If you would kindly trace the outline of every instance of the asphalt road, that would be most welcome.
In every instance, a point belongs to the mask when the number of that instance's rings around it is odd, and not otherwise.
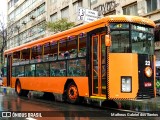
[[[137,113],[125,111],[117,111],[109,109],[103,109],[90,106],[80,105],[74,105],[61,102],[51,101],[45,100],[42,98],[34,98],[30,99],[26,97],[18,97],[14,92],[8,93],[6,93],[0,92],[0,112],[1,110],[0,117],[1,115],[0,120],[117,120],[115,119],[122,120],[136,120],[134,119],[140,120],[138,119],[147,120],[157,120],[160,118],[156,117],[152,117],[155,115],[147,114],[143,114]],[[142,118],[142,115],[146,116]],[[156,113],[155,116],[157,115]]]

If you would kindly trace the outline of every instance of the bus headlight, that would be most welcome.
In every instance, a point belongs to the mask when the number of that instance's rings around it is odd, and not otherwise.
[[[152,69],[150,67],[146,67],[144,71],[146,76],[149,77],[153,76],[152,75]]]
[[[132,84],[131,85],[132,81],[132,77],[130,76],[121,76],[121,92],[131,92],[132,90],[131,86]]]

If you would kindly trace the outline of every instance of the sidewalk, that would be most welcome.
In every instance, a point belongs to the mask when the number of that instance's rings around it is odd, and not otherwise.
[[[155,97],[157,98],[145,99],[130,100],[125,100],[121,101],[123,100],[116,102],[119,103],[122,109],[137,111],[160,111],[160,96]]]

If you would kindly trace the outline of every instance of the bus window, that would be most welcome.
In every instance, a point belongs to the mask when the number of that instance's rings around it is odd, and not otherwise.
[[[67,40],[60,40],[59,43],[59,52],[58,59],[60,60],[65,58],[64,55],[67,50],[66,41]]]
[[[3,77],[7,77],[7,71],[6,67],[3,67],[1,71],[2,71],[2,75]]]
[[[23,77],[24,75],[24,66],[18,66],[14,68],[16,69],[15,72],[16,77]]]
[[[50,42],[50,47],[51,49],[49,55],[49,60],[53,61],[56,60],[57,60],[58,54],[57,56],[58,50],[58,46],[57,42],[52,42],[51,44]]]
[[[79,35],[79,41],[78,39],[79,44],[78,57],[85,57],[86,55],[86,36],[84,35]]]
[[[132,45],[132,52],[135,53],[145,54],[149,54],[153,55],[154,51],[154,47],[153,42],[154,40],[153,35],[137,31],[132,31],[131,35]]]
[[[86,76],[86,59],[80,59],[76,60],[68,60],[68,71],[67,76]]]
[[[13,64],[19,62],[20,62],[20,51],[16,51],[18,52],[14,52],[13,55]]]
[[[33,65],[26,65],[25,68],[25,76],[29,76],[27,77],[32,76],[34,77],[35,75],[35,64],[31,64]]]
[[[45,45],[44,43],[44,52],[43,61],[48,61],[49,59],[50,49],[51,51],[50,47],[50,43],[46,43]]]
[[[39,63],[41,64],[36,64],[36,76],[49,76],[49,63]]]
[[[66,62],[64,61],[60,61],[58,62],[51,62],[50,67],[50,76],[66,76]]]
[[[12,77],[15,77],[15,67],[12,67]]]
[[[110,47],[110,51],[113,53],[126,53],[130,52],[129,49],[130,49],[129,46],[129,31],[125,31],[115,30],[117,31],[113,31],[111,32],[112,42],[112,46]]]
[[[29,61],[30,57],[30,49],[24,49],[23,51],[22,49],[22,54],[21,61]]]
[[[37,46],[32,48],[32,58],[31,56],[33,62],[34,59],[34,62],[41,62],[42,60],[42,46],[40,45]]]
[[[67,40],[67,48],[68,54],[66,51],[64,55],[64,56],[68,58],[76,58],[77,56],[77,35],[76,37],[72,37],[68,39],[70,40]]]

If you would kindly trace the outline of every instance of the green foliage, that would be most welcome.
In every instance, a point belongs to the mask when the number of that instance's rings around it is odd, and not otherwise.
[[[75,27],[75,23],[73,22],[68,22],[68,19],[64,18],[61,19],[54,22],[48,22],[47,21],[46,26],[49,30],[49,31],[54,32],[60,32],[68,29],[73,27],[74,25]]]

